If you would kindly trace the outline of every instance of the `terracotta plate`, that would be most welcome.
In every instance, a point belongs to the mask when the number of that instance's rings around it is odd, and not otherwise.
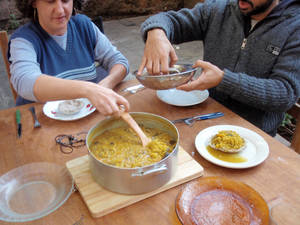
[[[223,177],[204,177],[206,178],[201,178],[187,184],[179,193],[176,200],[176,213],[183,225],[210,225],[214,224],[227,225],[227,224],[234,225],[265,225],[269,224],[269,210],[267,204],[261,196],[253,189],[249,186],[241,182],[234,181]]]

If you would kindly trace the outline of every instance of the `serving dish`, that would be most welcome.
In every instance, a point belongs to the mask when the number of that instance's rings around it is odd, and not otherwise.
[[[183,225],[204,225],[219,224],[242,225],[257,224],[265,225],[269,225],[269,209],[267,204],[261,195],[251,187],[244,183],[223,177],[203,177],[191,182],[184,186],[177,196],[175,206],[177,215]]]
[[[162,186],[168,182],[175,173],[177,166],[177,156],[179,144],[179,133],[175,125],[165,118],[154,114],[141,112],[131,112],[130,114],[139,125],[143,125],[150,128],[156,128],[168,133],[176,142],[174,149],[165,157],[160,161],[154,164],[142,167],[130,168],[122,168],[106,164],[97,159],[93,154],[90,149],[91,144],[96,137],[105,131],[114,128],[128,126],[122,119],[113,118],[113,117],[102,120],[89,130],[86,140],[88,150],[90,171],[95,181],[103,187],[113,192],[125,194],[139,194],[149,192]]]
[[[164,90],[174,88],[187,82],[192,78],[197,70],[197,68],[193,68],[191,64],[176,64],[178,65],[174,65],[174,68],[171,72],[171,68],[169,74],[157,75],[152,75],[148,74],[146,70],[143,71],[142,75],[138,75],[134,73],[138,81],[146,87],[151,89],[158,90]],[[180,72],[175,72],[178,71]]]

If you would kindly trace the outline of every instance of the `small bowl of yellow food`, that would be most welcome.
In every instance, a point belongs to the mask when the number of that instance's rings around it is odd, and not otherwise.
[[[220,151],[230,153],[236,153],[242,151],[244,148],[245,150],[246,144],[245,139],[240,136],[237,132],[230,130],[221,130],[215,135],[211,138],[209,145],[213,148]]]

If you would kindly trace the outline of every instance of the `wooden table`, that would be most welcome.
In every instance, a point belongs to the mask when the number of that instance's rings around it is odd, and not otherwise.
[[[180,134],[180,145],[197,161],[204,167],[204,176],[223,176],[246,183],[260,193],[267,202],[277,198],[279,203],[272,209],[272,214],[277,224],[294,225],[299,224],[300,218],[300,156],[270,136],[210,98],[201,104],[189,107],[179,107],[168,105],[160,101],[153,90],[146,89],[133,95],[129,94],[124,94],[130,102],[132,112],[148,112],[160,115],[172,120],[183,117],[221,111],[226,115],[220,118],[196,122],[192,127],[182,124],[176,124]],[[0,176],[14,168],[28,163],[46,161],[64,165],[68,161],[87,154],[86,148],[75,149],[72,154],[62,154],[54,140],[55,136],[59,134],[75,134],[82,131],[87,131],[105,117],[96,112],[80,120],[67,122],[54,120],[45,116],[42,111],[43,104],[35,104],[38,118],[43,127],[33,129],[33,120],[29,110],[30,105],[23,106],[0,111],[0,147],[1,151],[0,164]],[[86,225],[102,224],[109,225],[151,225],[156,224],[160,225],[181,224],[177,217],[175,210],[175,198],[183,184],[169,190],[97,219],[92,218],[86,206],[78,192],[73,193],[67,201],[56,211],[38,220],[25,223],[32,225],[40,224],[49,225],[59,224],[68,225],[76,224],[80,219]],[[228,169],[213,164],[202,158],[196,150],[194,143],[195,138],[199,131],[208,127],[221,124],[236,125],[251,129],[263,137],[269,145],[270,153],[265,162],[253,168],[245,169]],[[15,112],[17,108],[21,110],[23,131],[21,139],[17,138],[16,131]],[[119,90],[130,85],[136,80],[121,84]],[[4,222],[0,224],[14,224]]]

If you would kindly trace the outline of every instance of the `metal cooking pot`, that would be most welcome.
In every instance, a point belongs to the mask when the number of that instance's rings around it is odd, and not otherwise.
[[[110,118],[100,121],[99,123],[89,130],[86,140],[89,156],[89,164],[92,175],[95,181],[105,188],[111,191],[124,194],[139,194],[149,192],[162,186],[168,182],[175,173],[177,166],[177,158],[179,142],[179,134],[177,129],[172,122],[160,116],[148,113],[141,112],[129,113],[137,122],[138,124],[142,124],[146,127],[153,128],[157,128],[167,133],[176,140],[176,145],[172,152],[160,161],[154,164],[145,167],[129,168],[122,168],[106,164],[95,158],[90,150],[90,146],[94,138],[98,136],[105,131],[111,129],[119,127],[128,126],[122,119]]]

